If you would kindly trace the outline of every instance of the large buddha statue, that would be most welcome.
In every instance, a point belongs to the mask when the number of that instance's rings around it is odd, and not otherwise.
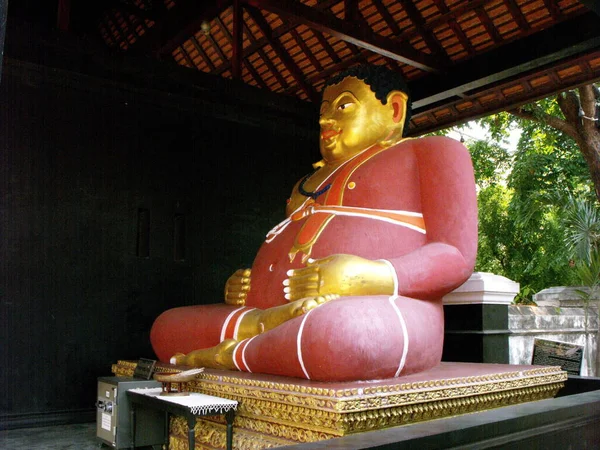
[[[326,82],[320,109],[320,151],[323,159],[314,165],[314,170],[295,184],[287,204],[286,218],[268,233],[250,269],[238,269],[225,284],[225,303],[173,308],[158,316],[151,330],[151,342],[159,360],[178,364],[289,376],[315,380],[348,381],[396,377],[429,369],[441,362],[444,331],[442,297],[466,281],[474,268],[477,243],[477,213],[474,177],[470,155],[461,143],[446,137],[403,139],[403,130],[411,112],[408,90],[401,77],[383,66],[356,66]]]

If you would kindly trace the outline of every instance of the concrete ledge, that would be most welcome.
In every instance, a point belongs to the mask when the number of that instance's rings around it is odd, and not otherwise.
[[[519,291],[519,284],[505,277],[485,272],[474,272],[468,280],[462,285],[442,298],[445,305],[466,304],[511,304],[515,297]]]
[[[533,298],[537,305],[542,306],[573,307],[582,307],[586,306],[586,302],[582,297],[581,291],[590,293],[590,288],[586,286],[556,286],[544,289],[535,294]],[[589,301],[598,304],[599,299],[595,298]]]

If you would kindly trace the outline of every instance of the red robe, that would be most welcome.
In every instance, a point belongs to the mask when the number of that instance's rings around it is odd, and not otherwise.
[[[302,250],[290,262],[290,253],[302,246],[298,240],[315,239],[309,255],[316,260],[333,254],[350,254],[373,260],[386,260],[396,275],[396,294],[390,295],[344,297],[324,304],[267,332],[242,342],[234,351],[234,361],[240,370],[323,380],[353,380],[387,378],[429,369],[440,362],[443,342],[443,313],[441,298],[467,280],[474,267],[477,244],[477,210],[474,177],[469,153],[460,142],[444,137],[426,137],[402,142],[382,151],[375,151],[358,163],[350,161],[321,185],[332,184],[331,188],[315,200],[323,210],[331,209],[333,213],[320,212],[283,224],[276,235],[270,235],[257,254],[251,271],[251,288],[245,306],[212,305],[177,308],[165,312],[156,320],[151,333],[152,344],[160,360],[168,360],[175,352],[187,353],[193,350],[214,346],[224,339],[236,337],[236,328],[244,313],[253,308],[265,308],[285,304],[283,282],[289,269],[302,267]],[[422,221],[425,231],[414,222],[388,219],[399,213]]]

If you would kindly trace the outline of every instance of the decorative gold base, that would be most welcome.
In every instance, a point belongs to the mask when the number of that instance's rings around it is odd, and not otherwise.
[[[235,449],[251,450],[324,440],[351,434],[490,409],[520,403],[555,397],[568,375],[558,367],[463,363],[441,363],[437,368],[421,373],[393,379],[338,383],[317,382],[301,379],[207,369],[187,385],[187,390],[237,400],[239,404],[234,423],[233,445]],[[196,420],[196,449],[212,450],[225,448],[225,420],[216,416]],[[170,440],[172,449],[187,449],[187,426],[184,418],[172,418]],[[119,361],[112,369],[115,376],[132,376],[137,361]],[[176,366],[157,364],[157,371],[173,372]],[[178,370],[188,369],[182,366]]]

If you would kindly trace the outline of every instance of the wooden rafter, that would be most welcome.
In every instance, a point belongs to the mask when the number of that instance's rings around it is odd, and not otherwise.
[[[494,0],[473,0],[468,2],[461,2],[457,7],[442,15],[428,21],[426,25],[426,29],[433,29],[454,19],[476,8],[482,7]],[[403,41],[409,40],[418,35],[418,31],[415,29],[405,31],[398,37]]]
[[[188,64],[190,68],[194,68],[196,67],[191,57],[188,52],[187,52],[183,46],[182,45],[179,49],[182,55]]]
[[[550,29],[546,29],[521,39],[499,47],[482,55],[454,65],[445,75],[433,75],[409,84],[415,97],[414,109],[426,108],[460,94],[470,93],[501,81],[520,76],[566,58],[600,47],[600,37],[597,32],[600,28],[600,18],[591,12],[566,21],[563,21]]]
[[[557,21],[558,20],[559,20],[562,15],[562,13],[556,2],[552,0],[543,0],[545,6],[549,12],[553,20]]]
[[[207,36],[208,41],[210,42],[213,48],[223,62],[229,61],[229,59],[224,53],[221,48],[219,44],[215,39],[212,33],[208,33]]]
[[[231,5],[232,0],[215,0],[211,2],[191,1],[188,0],[179,2],[163,16],[162,20],[156,26],[153,34],[158,34],[158,36],[149,37],[145,40],[146,44],[152,46],[151,50],[158,56],[169,54],[176,48],[184,42],[199,29],[203,20],[208,20],[217,16]]]
[[[596,53],[596,55],[580,57],[549,69],[542,72],[547,81],[534,89],[531,84],[532,79],[540,77],[541,72],[535,72],[522,79],[496,85],[458,101],[419,113],[414,115],[409,128],[408,135],[415,136],[444,128],[452,124],[462,122],[508,109],[514,109],[522,105],[558,92],[595,81],[600,80],[600,67],[595,64],[595,69],[589,73],[583,70],[575,73],[569,77],[563,78],[557,75],[562,67],[573,67],[589,65],[589,58],[597,59],[600,54]],[[485,98],[485,102],[480,101]]]
[[[595,13],[600,16],[600,5],[598,1],[596,0],[580,0],[585,6]]]
[[[325,80],[331,76],[363,60],[364,58],[363,54],[364,50],[360,54],[351,56],[345,60],[333,65],[322,71],[317,73],[312,76],[308,77],[308,82],[312,84],[316,84]],[[291,89],[286,92],[291,94]]]
[[[215,66],[202,47],[195,36],[192,36],[190,39],[193,45],[201,57],[205,62],[208,66],[210,71],[214,71],[216,67]]]
[[[136,40],[138,36],[135,31],[135,27],[132,22],[130,18],[131,16],[127,13],[122,14],[123,21],[125,26],[123,30],[125,37],[126,42],[130,45]],[[131,39],[130,37],[131,34]]]
[[[272,61],[267,55],[263,48],[260,48],[256,51],[260,57],[267,67],[270,73],[275,77],[282,88],[285,89],[289,88],[289,85],[285,79]],[[247,23],[244,23],[244,27],[246,35],[252,43],[251,45],[256,46],[258,41],[252,33]],[[262,83],[266,85],[263,79]],[[262,40],[266,42],[266,38]]]
[[[244,49],[244,58],[256,52],[260,52],[263,47],[269,43],[265,38],[256,39],[250,38],[251,44]],[[297,25],[289,21],[284,23],[272,31],[272,37],[278,38],[292,30]],[[340,0],[324,0],[319,2],[316,8],[325,10]],[[220,75],[230,69],[230,61],[219,66],[214,72],[216,75]],[[245,24],[244,29],[247,37],[251,32]]]
[[[221,18],[218,16],[213,20],[218,26],[221,31],[231,46],[233,50],[234,44],[234,37],[229,31],[228,27],[224,24]],[[231,62],[231,66],[232,76],[235,80],[239,78],[240,73],[237,73],[236,77],[236,70],[234,62],[235,58],[232,54]],[[226,61],[223,58],[222,61]],[[241,72],[241,68],[239,68]]]
[[[438,72],[442,66],[432,56],[418,51],[408,44],[399,44],[393,40],[374,33],[371,29],[367,29],[363,27],[356,27],[352,23],[339,19],[331,14],[327,14],[298,2],[291,0],[247,0],[250,5],[270,11],[282,17],[286,17],[298,23],[303,24],[320,31],[373,52],[421,69],[430,72]]]
[[[321,32],[316,30],[312,30],[319,43],[328,54],[328,55],[332,60],[335,64],[341,63],[341,59],[337,54],[324,36]]]
[[[511,83],[508,91],[494,91],[491,86],[503,86],[555,61],[600,47],[600,30],[600,16],[594,21],[583,5],[566,0],[472,0],[463,2],[443,0],[311,0],[213,0],[210,6],[200,6],[196,0],[175,0],[175,6],[156,24],[142,30],[137,15],[118,17],[119,23],[105,39],[121,39],[125,30],[136,30],[132,38],[120,45],[143,52],[153,45],[139,46],[153,34],[156,48],[165,49],[177,42],[185,49],[172,54],[180,64],[189,66],[192,58],[196,67],[217,76],[232,77],[277,93],[314,101],[325,80],[332,75],[357,63],[367,61],[386,65],[405,76],[413,94],[415,113],[422,126],[424,120],[435,120],[437,125],[452,117],[462,117],[466,111],[484,113],[494,104],[509,102],[528,87],[535,92],[537,85]],[[244,8],[240,21],[243,35],[236,55],[232,25],[235,21],[235,3]],[[200,17],[213,24],[213,35],[197,39]],[[597,73],[598,61],[581,62],[580,73],[591,75]],[[569,72],[544,75],[553,85],[570,76]],[[441,72],[430,72],[419,64],[424,59],[440,66]],[[228,7],[212,17],[202,12],[219,10],[215,5]],[[193,33],[173,33],[174,24]],[[422,115],[425,111],[435,111],[426,117]],[[416,62],[407,58],[416,55]]]
[[[397,37],[402,33],[400,28],[387,8],[383,4],[381,0],[372,0],[372,1],[378,12],[381,15],[387,26],[391,30],[393,35]]]
[[[425,22],[420,12],[412,0],[399,0],[407,14],[407,15],[412,22],[418,32],[422,37],[428,47],[435,56],[436,58],[440,58],[444,63],[444,65],[448,65],[449,61],[447,55],[437,39],[436,38],[431,30],[426,27]]]
[[[235,79],[241,79],[241,66],[243,47],[243,14],[240,0],[234,0],[232,8],[233,12],[233,17],[232,56],[232,77]]]
[[[296,29],[292,29],[291,34],[293,38],[296,43],[307,57],[311,63],[315,70],[320,71],[324,69],[313,53],[308,47]]]
[[[62,31],[69,31],[70,22],[71,6],[71,0],[58,0],[57,23],[57,28]]]
[[[443,0],[434,0],[434,2],[438,8],[441,14],[448,18],[447,23],[450,28],[457,37],[460,43],[468,54],[471,55],[476,52],[471,43],[462,29],[455,18],[447,15],[451,12],[450,10]]]
[[[262,89],[268,90],[268,87],[260,75],[256,70],[249,59],[250,58],[244,58],[244,63],[247,69],[253,78]]]
[[[511,14],[513,18],[521,30],[528,31],[531,27],[515,0],[504,0],[504,2]]]
[[[502,42],[502,38],[489,16],[483,7],[478,7],[480,8],[476,8],[476,13],[482,24],[496,45]]]
[[[358,6],[358,0],[344,0],[344,20],[349,21],[356,23],[363,22],[364,20],[360,13]]]
[[[262,14],[259,10],[247,4],[246,9],[249,14],[257,25],[267,40],[287,69],[291,73],[297,84],[306,94],[309,99],[314,102],[318,102],[318,98],[317,94],[312,87],[304,79],[304,75],[282,45],[279,40],[272,35],[272,30]]]

